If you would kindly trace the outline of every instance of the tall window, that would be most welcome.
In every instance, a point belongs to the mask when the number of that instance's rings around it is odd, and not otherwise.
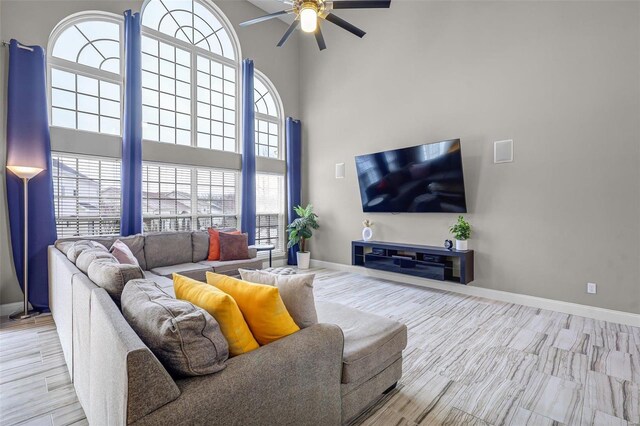
[[[119,234],[120,230],[120,161],[113,159],[77,156],[55,153],[52,156],[52,170],[54,193],[54,203],[58,238],[81,235]]]
[[[284,176],[279,174],[270,174],[258,173],[256,176],[256,209],[257,213],[256,234],[256,244],[274,244],[276,248],[276,252],[283,252],[286,239],[284,236],[285,207],[284,190]]]
[[[145,232],[166,231],[171,230],[175,231],[205,229],[212,226],[225,227],[237,227],[237,199],[236,194],[237,172],[215,169],[209,169],[170,165],[164,165],[145,163],[143,167],[143,219]]]
[[[279,97],[272,85],[262,73],[256,71],[254,81],[255,125],[256,155],[271,158],[282,159],[281,138],[282,133],[281,124],[282,115]]]
[[[162,0],[150,0],[143,10],[143,55],[142,59],[143,77],[143,136],[147,140],[236,152],[237,148],[239,112],[236,107],[239,51],[236,41],[224,20],[210,5],[194,0],[183,0],[179,2]]]
[[[51,109],[51,125],[56,126],[115,135],[121,135],[121,119],[122,49],[121,45],[122,33],[122,20],[106,14],[91,14],[77,17],[68,20],[54,30],[53,43],[50,53]]]

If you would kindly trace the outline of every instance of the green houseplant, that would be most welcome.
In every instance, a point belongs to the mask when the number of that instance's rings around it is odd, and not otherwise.
[[[298,217],[287,226],[287,231],[289,234],[288,249],[298,245],[300,250],[297,254],[298,266],[299,269],[309,269],[310,253],[306,249],[307,240],[311,238],[314,230],[319,228],[318,217],[313,211],[313,206],[310,204],[305,207],[299,206],[294,207],[294,211]]]
[[[456,240],[456,250],[468,250],[468,245],[467,241],[471,235],[471,225],[465,220],[463,216],[459,216],[456,223],[449,228],[450,232],[455,236]]]

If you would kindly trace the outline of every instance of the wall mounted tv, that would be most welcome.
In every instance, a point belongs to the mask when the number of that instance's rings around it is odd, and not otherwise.
[[[388,212],[392,213],[409,212],[444,212],[467,213],[460,139],[453,139],[434,143],[358,156],[355,158],[361,197],[364,212]]]

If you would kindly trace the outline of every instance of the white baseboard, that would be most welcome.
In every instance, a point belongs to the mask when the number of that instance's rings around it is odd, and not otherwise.
[[[411,284],[436,289],[512,303],[574,315],[638,327],[640,327],[640,315],[631,313],[567,302],[527,295],[466,285],[451,284],[407,275],[370,269],[361,267],[311,259],[311,266],[316,267],[355,273],[368,276]]]
[[[7,316],[23,309],[23,302],[15,302],[13,303],[1,304],[0,307],[0,316]]]

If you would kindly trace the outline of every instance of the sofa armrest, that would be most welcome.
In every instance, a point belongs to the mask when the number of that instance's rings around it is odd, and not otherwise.
[[[128,324],[111,298],[104,289],[98,288],[91,293],[91,322],[90,351],[91,355],[90,388],[90,423],[97,425],[123,425],[142,417],[179,397],[180,390],[163,366]]]
[[[256,258],[258,253],[256,248],[251,246],[248,247],[249,258],[252,259]]]
[[[182,394],[175,400],[143,418],[136,424],[147,425],[187,423],[191,424],[248,425],[339,425],[341,421],[341,396],[340,389],[343,346],[344,342],[342,332],[336,325],[318,324],[302,330],[292,335],[246,354],[229,359],[225,369],[212,375],[183,379],[176,382]]]

